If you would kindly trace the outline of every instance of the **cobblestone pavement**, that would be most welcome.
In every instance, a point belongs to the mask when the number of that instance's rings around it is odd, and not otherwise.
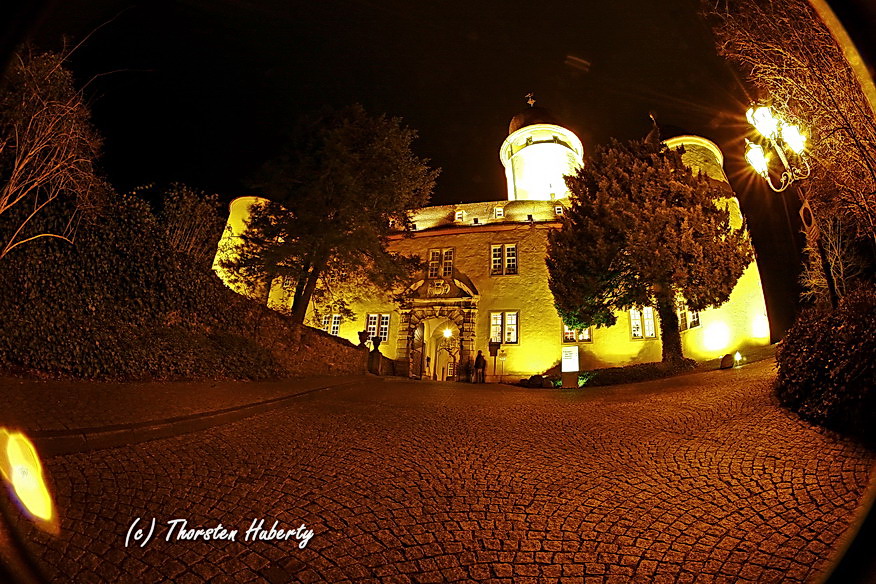
[[[48,459],[46,465],[62,516],[61,535],[55,538],[22,525],[54,582],[464,582],[812,582],[828,564],[857,508],[876,456],[858,445],[804,424],[774,405],[769,394],[773,363],[769,361],[730,371],[712,372],[630,386],[583,391],[529,390],[501,386],[379,380],[308,395],[269,413],[205,431],[124,447]],[[186,518],[190,527],[238,529],[237,541],[166,541],[169,519]],[[297,529],[303,523],[315,532],[303,550],[296,541],[243,541],[253,519],[263,519],[266,525]],[[155,517],[155,535],[144,547],[125,547],[126,534],[136,517],[145,531]]]

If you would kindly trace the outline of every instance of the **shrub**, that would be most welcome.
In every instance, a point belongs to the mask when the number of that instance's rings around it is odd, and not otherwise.
[[[685,359],[679,363],[669,362],[659,362],[643,363],[619,367],[607,368],[584,372],[579,375],[579,386],[603,386],[641,382],[669,377],[688,371],[696,367],[696,362],[691,359]]]
[[[844,297],[835,312],[804,311],[786,335],[777,352],[778,376],[776,386],[776,395],[781,403],[805,419],[832,429],[858,435],[873,440],[876,436],[872,421],[876,418],[876,310],[876,292],[872,288],[859,290]]]
[[[45,239],[14,249],[0,264],[0,370],[97,379],[163,379],[230,378],[260,379],[300,374],[319,367],[329,360],[344,361],[344,367],[332,367],[343,373],[365,371],[358,352],[332,338],[316,357],[300,350],[317,332],[301,330],[283,316],[228,289],[203,261],[196,261],[170,246],[166,232],[147,203],[135,197],[125,196],[111,202],[91,224],[81,226],[74,245],[55,239]],[[33,223],[33,228],[53,228],[52,221],[63,221],[64,213],[53,208]],[[16,218],[12,214],[0,218],[0,231]]]

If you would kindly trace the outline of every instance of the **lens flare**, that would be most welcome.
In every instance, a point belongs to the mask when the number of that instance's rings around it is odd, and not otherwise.
[[[40,522],[52,523],[55,517],[53,502],[44,478],[42,466],[35,448],[30,440],[23,434],[19,432],[10,432],[4,428],[0,428],[0,470],[4,479],[11,487],[16,497],[27,514]]]

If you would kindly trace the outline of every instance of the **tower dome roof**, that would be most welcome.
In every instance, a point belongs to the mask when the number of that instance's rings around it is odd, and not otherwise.
[[[533,106],[525,109],[512,118],[509,125],[509,135],[523,127],[538,124],[549,124],[560,125],[556,119],[547,109],[537,106]]]

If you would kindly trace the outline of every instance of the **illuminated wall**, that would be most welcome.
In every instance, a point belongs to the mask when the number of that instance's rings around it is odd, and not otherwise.
[[[478,349],[488,356],[491,312],[516,312],[518,316],[518,343],[503,345],[504,360],[496,360],[498,376],[510,381],[551,369],[559,363],[563,345],[563,328],[550,291],[545,257],[549,230],[556,227],[568,201],[527,200],[497,201],[428,207],[411,212],[416,229],[413,237],[392,237],[389,249],[406,254],[415,254],[428,261],[430,250],[453,250],[453,276],[430,279],[421,274],[419,285],[427,288],[440,279],[457,292],[433,298],[420,298],[413,303],[421,307],[446,306],[467,302],[477,305],[473,332],[473,355]],[[769,343],[769,328],[757,265],[753,262],[741,277],[728,302],[718,308],[700,312],[700,325],[681,332],[685,356],[702,360]],[[655,319],[657,339],[633,339],[629,312],[620,312],[616,326],[592,330],[592,342],[577,342],[582,370],[661,360],[659,321]],[[381,352],[406,367],[406,330],[402,330],[404,309],[390,301],[387,295],[381,295],[350,305],[357,319],[340,323],[338,335],[358,344],[358,333],[366,328],[366,314],[390,314],[388,341],[381,344]],[[666,141],[670,147],[685,146],[684,162],[714,179],[725,183],[720,150],[710,141],[692,135]],[[516,245],[517,274],[491,274],[493,246]],[[238,235],[244,227],[243,221],[249,206],[258,199],[247,197],[232,202],[227,237]],[[728,186],[728,197],[718,202],[729,207],[734,228],[743,225],[738,203]],[[269,302],[276,307],[289,302],[280,286],[271,286]],[[444,319],[438,318],[426,322],[427,336],[447,325]],[[465,282],[472,294],[464,293],[453,287],[454,282]],[[488,358],[488,375],[493,373],[493,358]]]
[[[552,124],[535,124],[522,127],[508,136],[500,148],[500,159],[505,168],[509,201],[526,200],[543,200],[548,201],[568,197],[569,193],[563,177],[574,174],[582,162],[583,150],[581,142],[574,133],[560,126]]]
[[[751,347],[768,345],[770,337],[769,324],[760,276],[755,260],[746,269],[734,288],[729,301],[720,307],[701,312],[701,326],[681,333],[685,355],[695,359],[709,359]],[[686,165],[703,173],[710,178],[727,184],[728,197],[716,202],[730,210],[731,226],[736,230],[743,226],[743,218],[738,201],[733,194],[723,170],[723,155],[718,147],[710,141],[698,136],[679,136],[665,141],[666,145],[671,148],[684,147],[682,158]]]
[[[249,218],[251,206],[267,199],[251,196],[235,198],[229,205],[229,216],[213,262],[213,269],[223,282],[236,292],[255,298],[262,298],[266,291],[262,289],[249,289],[237,282],[221,267],[220,262],[224,259],[233,259],[235,255],[235,248],[240,236],[246,231],[246,222]]]

